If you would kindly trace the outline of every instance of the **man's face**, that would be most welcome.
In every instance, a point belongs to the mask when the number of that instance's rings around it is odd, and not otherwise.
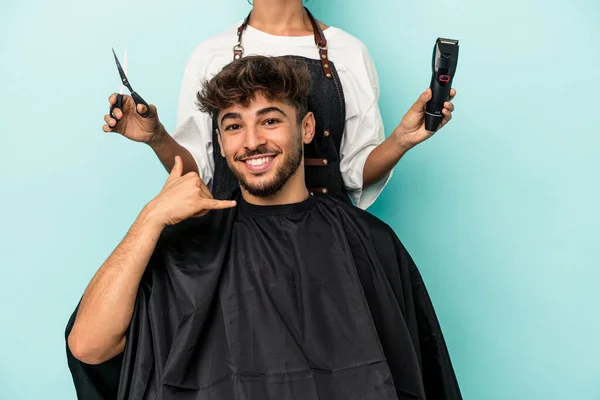
[[[303,156],[303,143],[309,143],[314,132],[314,118],[310,112],[299,125],[295,108],[287,103],[267,101],[262,95],[258,97],[246,107],[235,105],[221,111],[218,116],[218,123],[220,132],[219,139],[221,150],[230,168],[244,189],[254,196],[261,197],[268,197],[278,192],[296,172],[301,164]]]

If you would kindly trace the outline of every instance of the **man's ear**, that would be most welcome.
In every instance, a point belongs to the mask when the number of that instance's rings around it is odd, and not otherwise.
[[[216,132],[220,149],[221,154],[224,158],[225,157],[225,153],[223,148],[222,139],[219,129],[216,129]]]
[[[303,119],[301,129],[302,129],[303,143],[306,144],[311,143],[314,137],[316,124],[314,115],[312,112],[308,112]]]

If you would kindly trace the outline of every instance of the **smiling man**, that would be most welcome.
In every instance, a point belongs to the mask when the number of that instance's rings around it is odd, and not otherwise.
[[[303,145],[313,141],[315,126],[314,115],[308,111],[308,95],[311,83],[308,71],[302,65],[290,60],[284,61],[262,57],[251,57],[249,61],[225,68],[218,76],[205,84],[197,97],[200,110],[211,114],[219,123],[217,134],[221,152],[249,201],[255,204],[289,203],[301,200],[309,195],[304,182]]]
[[[391,228],[365,211],[328,196],[313,196],[305,186],[303,148],[314,139],[315,117],[307,110],[310,76],[305,66],[287,59],[250,56],[230,65],[205,84],[198,96],[198,105],[217,119],[220,150],[241,185],[233,192],[213,196],[194,172],[182,176],[182,163],[179,157],[161,192],[145,206],[126,236],[94,276],[69,322],[66,333],[69,364],[79,399],[163,399],[276,400],[457,399],[462,398],[437,318],[417,268]]]

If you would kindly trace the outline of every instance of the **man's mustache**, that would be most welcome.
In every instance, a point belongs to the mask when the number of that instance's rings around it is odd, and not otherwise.
[[[271,149],[265,145],[261,145],[254,150],[251,150],[245,152],[245,153],[238,155],[237,154],[234,158],[235,161],[240,161],[244,159],[249,157],[258,156],[264,154],[279,154],[282,152],[278,150]]]

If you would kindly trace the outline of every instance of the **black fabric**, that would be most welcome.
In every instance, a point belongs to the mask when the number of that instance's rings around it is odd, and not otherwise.
[[[333,77],[328,80],[324,75],[323,68],[320,60],[311,59],[298,56],[282,56],[280,57],[306,63],[311,75],[311,89],[308,101],[308,107],[315,117],[315,137],[309,144],[305,144],[304,148],[305,158],[323,158],[328,160],[328,166],[305,166],[305,180],[307,188],[327,188],[327,195],[332,196],[348,204],[352,203],[343,182],[340,167],[340,151],[346,116],[344,93],[337,71],[333,62],[329,62]],[[215,193],[229,193],[237,188],[239,184],[227,164],[221,153],[216,132],[218,128],[217,122],[213,118],[213,148],[214,170],[211,191]],[[328,136],[323,135],[325,131],[329,132]],[[321,194],[315,191],[315,195]]]
[[[461,399],[459,387],[436,315],[419,272],[408,253],[390,227],[366,212],[328,196],[312,196],[298,204],[263,207],[245,203],[238,190],[229,196],[239,202],[235,209],[212,212],[201,218],[193,218],[164,230],[142,280],[123,354],[101,365],[88,366],[75,359],[67,348],[69,367],[80,399],[143,399],[286,400]],[[67,337],[73,322],[72,317],[66,331]]]

